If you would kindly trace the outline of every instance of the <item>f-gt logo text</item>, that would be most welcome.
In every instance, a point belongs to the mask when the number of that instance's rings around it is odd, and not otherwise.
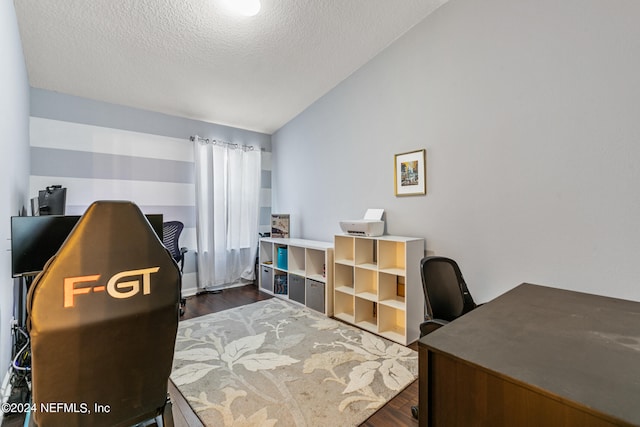
[[[124,271],[116,274],[111,277],[105,286],[85,285],[92,282],[97,282],[101,276],[100,274],[84,276],[70,277],[64,279],[64,308],[74,307],[76,295],[102,292],[106,291],[111,297],[119,299],[129,298],[139,293],[142,288],[142,295],[147,295],[151,293],[150,280],[151,274],[159,271],[159,267],[152,267],[143,269]],[[134,280],[120,281],[122,279],[130,278],[132,277],[138,277]]]

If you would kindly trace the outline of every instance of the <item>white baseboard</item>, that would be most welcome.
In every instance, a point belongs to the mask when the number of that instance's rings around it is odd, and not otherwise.
[[[186,298],[194,295],[198,292],[197,285],[197,273],[193,272],[194,273],[184,273],[182,277],[182,296]]]

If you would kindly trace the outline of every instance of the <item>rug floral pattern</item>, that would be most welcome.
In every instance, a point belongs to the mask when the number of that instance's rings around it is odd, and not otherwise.
[[[206,426],[341,426],[358,425],[417,378],[417,353],[410,349],[284,300],[274,298],[180,322],[171,378]]]

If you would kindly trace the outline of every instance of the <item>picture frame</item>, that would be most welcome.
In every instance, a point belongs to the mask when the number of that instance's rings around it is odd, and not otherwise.
[[[278,238],[289,238],[290,218],[290,214],[271,214],[271,237]]]
[[[401,196],[426,195],[426,149],[418,150],[394,155],[394,187],[396,196]]]

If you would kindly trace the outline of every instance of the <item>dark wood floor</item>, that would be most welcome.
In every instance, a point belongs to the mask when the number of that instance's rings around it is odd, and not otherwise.
[[[182,319],[184,320],[252,303],[257,301],[271,298],[271,296],[258,291],[256,286],[251,285],[229,289],[215,294],[203,294],[187,298],[185,313]],[[374,414],[361,425],[365,427],[389,427],[418,426],[418,421],[412,418],[410,408],[418,402],[418,381],[416,380],[402,392]],[[175,427],[200,427],[202,424],[175,386],[170,382],[169,391],[173,405],[173,415]],[[22,417],[12,417],[3,421],[2,427],[22,426]],[[417,344],[413,343],[410,347],[417,351]]]
[[[235,307],[270,298],[271,296],[258,291],[256,286],[251,285],[229,289],[217,294],[205,294],[192,297],[187,299],[186,309],[183,319],[187,319]],[[418,403],[418,381],[416,380],[402,392],[374,414],[360,426],[365,427],[389,427],[418,426],[418,421],[412,418],[410,407]],[[174,420],[177,427],[193,427],[202,425],[175,387],[170,386],[170,392],[173,403]],[[417,342],[409,346],[417,352]]]

